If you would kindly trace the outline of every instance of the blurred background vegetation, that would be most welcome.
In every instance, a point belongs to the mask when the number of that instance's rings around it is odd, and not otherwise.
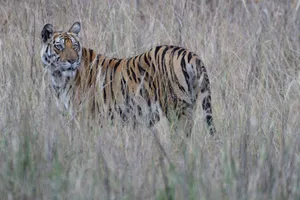
[[[299,0],[124,0],[0,0],[0,199],[300,199],[300,122],[300,27]],[[129,57],[143,52],[156,45],[171,44],[186,47],[199,55],[206,65],[211,81],[213,111],[220,141],[216,141],[209,136],[202,118],[202,112],[199,108],[194,129],[191,138],[185,138],[184,134],[173,130],[172,125],[163,120],[157,124],[157,132],[152,132],[144,126],[135,130],[116,124],[101,128],[95,124],[91,132],[85,120],[75,121],[64,117],[59,114],[49,90],[50,83],[45,70],[41,65],[40,54],[40,33],[45,23],[51,23],[59,30],[67,30],[76,20],[82,23],[81,40],[84,45],[110,57]]]

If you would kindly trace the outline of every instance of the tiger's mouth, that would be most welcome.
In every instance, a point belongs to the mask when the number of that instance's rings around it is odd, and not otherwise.
[[[73,63],[65,62],[55,62],[51,63],[52,68],[51,66],[50,70],[53,71],[59,71],[64,72],[71,71],[75,71],[79,68],[80,64],[80,63],[81,62],[77,61]]]
[[[70,67],[64,70],[62,71],[71,71],[76,70],[72,67]]]
[[[63,67],[62,66],[61,71],[76,71],[78,69],[79,65],[80,64],[75,63],[77,64],[71,64],[71,65],[67,67]]]

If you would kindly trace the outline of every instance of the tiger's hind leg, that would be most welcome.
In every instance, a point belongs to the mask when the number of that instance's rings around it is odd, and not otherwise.
[[[191,135],[194,125],[194,113],[195,115],[194,108],[196,106],[189,105],[184,111],[178,118],[178,127],[179,125],[185,134],[187,138],[188,137]]]
[[[182,101],[180,101],[179,105],[177,108],[177,110],[172,110],[167,114],[167,118],[170,124],[172,129],[177,133],[182,134],[182,133],[186,135],[188,137],[191,135],[194,124],[194,108],[196,107],[195,104],[188,104]]]

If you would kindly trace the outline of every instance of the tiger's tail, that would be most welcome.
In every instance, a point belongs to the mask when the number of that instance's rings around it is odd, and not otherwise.
[[[196,64],[198,85],[200,90],[200,98],[205,119],[207,123],[209,132],[212,136],[216,133],[216,129],[214,124],[212,115],[211,96],[210,83],[207,71],[203,63],[200,59],[197,58],[196,60]]]

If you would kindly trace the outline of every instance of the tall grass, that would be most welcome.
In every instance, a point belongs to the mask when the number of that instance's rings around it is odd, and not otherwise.
[[[300,199],[300,193],[300,111],[300,28],[299,1],[278,0],[268,1],[235,0],[189,1],[170,0],[154,1],[141,1],[51,0],[34,1],[2,0],[0,4],[0,187],[1,199]],[[199,109],[192,135],[187,139],[183,133],[174,130],[165,119],[158,123],[154,131],[141,126],[134,130],[129,126],[122,127],[119,123],[101,128],[97,123],[92,124],[92,130],[85,119],[74,121],[59,114],[49,89],[48,77],[41,65],[40,56],[40,33],[44,24],[51,23],[58,29],[67,30],[75,21],[80,21],[82,25],[81,39],[84,46],[92,48],[107,56],[127,57],[141,53],[158,44],[171,44],[183,46],[200,55],[207,67],[211,81],[213,112],[220,140],[216,141],[208,135],[202,116],[202,111]]]

